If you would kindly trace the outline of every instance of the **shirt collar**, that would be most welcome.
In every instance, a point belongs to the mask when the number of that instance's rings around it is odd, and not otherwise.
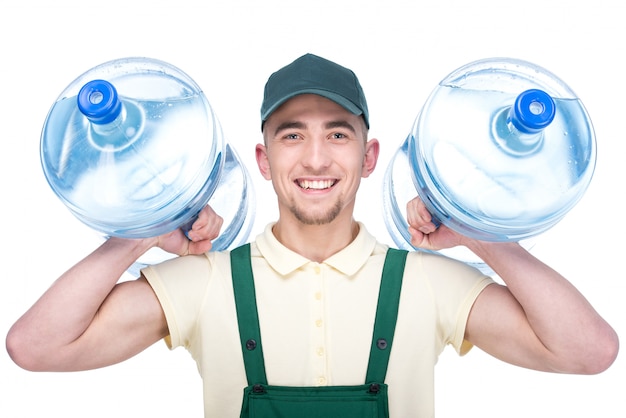
[[[269,223],[264,230],[256,239],[257,248],[261,254],[273,269],[282,275],[287,275],[292,272],[312,261],[287,248],[277,240],[272,231],[274,223]],[[323,262],[344,274],[350,276],[354,275],[365,263],[374,250],[376,243],[375,238],[368,232],[363,224],[359,222],[359,232],[353,241],[346,247]]]

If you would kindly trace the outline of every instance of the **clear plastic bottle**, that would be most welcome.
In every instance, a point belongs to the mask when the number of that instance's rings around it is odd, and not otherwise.
[[[219,122],[200,87],[181,70],[165,62],[148,58],[125,58],[104,63],[84,73],[67,87],[50,109],[42,130],[41,145],[41,159],[44,173],[53,191],[79,220],[106,236],[137,238],[156,236],[190,224],[208,202],[224,219],[223,233],[214,243],[214,250],[225,249],[242,243],[247,239],[253,220],[254,196],[248,173],[234,149],[224,139]],[[160,255],[153,260],[158,261],[164,256]]]
[[[530,246],[535,237],[553,226],[580,200],[587,188],[595,169],[596,151],[595,137],[590,119],[581,101],[565,83],[547,70],[525,61],[506,58],[494,58],[474,62],[457,69],[443,80],[431,94],[418,116],[410,133],[393,158],[385,175],[383,197],[387,227],[396,244],[403,248],[412,248],[406,222],[406,202],[419,195],[437,221],[465,235],[488,241],[520,241]],[[481,266],[481,262],[463,248],[441,251],[447,255]]]

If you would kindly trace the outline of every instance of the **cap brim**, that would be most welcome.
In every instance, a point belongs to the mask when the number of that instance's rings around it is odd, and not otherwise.
[[[266,110],[262,115],[262,121],[265,122],[273,112],[277,110],[280,106],[293,97],[304,94],[315,94],[326,98],[335,102],[353,114],[358,115],[362,115],[363,113],[360,108],[353,103],[342,96],[335,93],[319,89],[302,89],[285,96],[280,99],[275,101],[274,105]]]

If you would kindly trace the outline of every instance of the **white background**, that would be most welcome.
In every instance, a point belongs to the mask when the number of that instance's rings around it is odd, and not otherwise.
[[[624,337],[626,331],[624,261],[623,178],[625,145],[623,64],[625,31],[623,6],[615,1],[477,0],[473,1],[325,0],[306,2],[269,0],[261,1],[111,0],[104,2],[57,0],[53,2],[3,0],[0,6],[0,142],[3,235],[0,304],[0,335],[4,336],[10,326],[61,273],[100,243],[92,232],[76,220],[49,189],[40,166],[38,150],[41,128],[50,106],[70,82],[87,70],[108,60],[130,56],[145,56],[164,60],[186,71],[203,89],[222,123],[227,140],[234,145],[254,178],[259,204],[253,235],[276,216],[271,187],[259,176],[254,160],[254,145],[261,140],[259,116],[263,85],[270,73],[308,51],[324,56],[357,71],[370,103],[372,135],[381,141],[382,153],[377,172],[363,183],[357,215],[383,241],[390,243],[380,212],[382,176],[392,154],[403,141],[428,94],[450,71],[477,59],[499,56],[521,58],[545,67],[567,82],[583,101],[594,123],[598,145],[597,171],[585,196],[561,223],[542,236],[532,252],[569,277]],[[170,352],[160,342],[141,355],[122,364],[102,370],[69,374],[24,372],[12,363],[4,350],[0,350],[0,417],[63,416],[67,417],[202,416],[201,383],[192,360],[183,349]],[[448,348],[437,365],[436,402],[438,417],[470,416],[493,417],[626,417],[624,390],[626,367],[622,354],[610,370],[597,376],[560,376],[523,370],[487,357],[477,349],[461,359]]]

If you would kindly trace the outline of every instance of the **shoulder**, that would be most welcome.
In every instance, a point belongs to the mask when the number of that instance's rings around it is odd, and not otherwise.
[[[426,289],[434,299],[451,300],[463,300],[469,297],[473,299],[489,284],[493,283],[493,280],[478,269],[466,263],[435,253],[420,251],[408,251],[404,279],[409,282],[419,283],[421,288]]]
[[[449,276],[456,277],[460,276],[477,278],[486,276],[479,269],[467,263],[433,252],[417,250],[411,250],[407,257],[407,264],[410,263],[412,269],[421,271],[424,274],[431,276]]]
[[[158,284],[165,285],[169,283],[175,283],[176,287],[193,287],[204,286],[213,277],[220,276],[225,274],[230,275],[230,251],[220,251],[218,252],[208,252],[203,254],[180,257],[176,257],[158,264],[148,266],[142,269],[142,273],[153,287]]]

